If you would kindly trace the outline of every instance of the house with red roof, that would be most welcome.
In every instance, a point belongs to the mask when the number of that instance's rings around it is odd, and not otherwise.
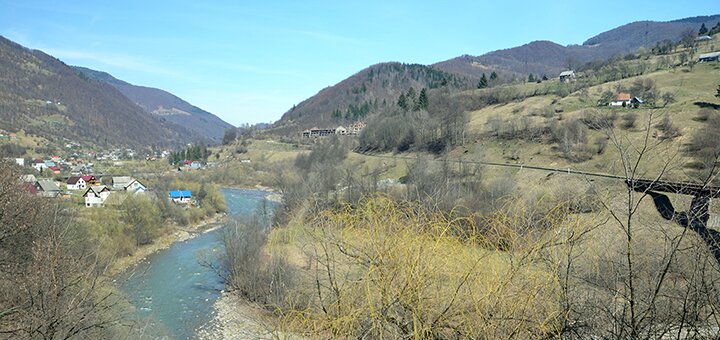
[[[639,105],[644,103],[640,98],[631,96],[631,94],[622,92],[617,94],[614,98],[612,98],[608,105],[615,107],[619,106],[626,107],[633,107],[637,108]]]
[[[83,176],[73,176],[69,177],[66,183],[68,190],[85,190],[88,186],[97,185],[97,181],[95,177],[91,175],[87,175]]]

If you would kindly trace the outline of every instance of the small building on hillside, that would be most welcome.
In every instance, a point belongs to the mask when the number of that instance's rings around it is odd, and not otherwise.
[[[146,186],[137,180],[129,176],[118,176],[112,178],[112,186],[113,190],[122,190],[134,193],[139,193],[144,192],[147,190]]]
[[[611,99],[608,105],[611,106],[617,107],[618,106],[627,106],[630,104],[630,100],[632,99],[631,95],[628,93],[620,92],[622,93],[618,93],[615,97]]]
[[[37,179],[35,175],[31,174],[25,174],[27,175],[22,175],[20,178],[21,182],[26,183],[31,183],[33,184],[37,182]]]
[[[48,167],[43,159],[34,159],[32,163],[32,167],[36,169],[36,171],[41,172]]]
[[[365,123],[361,121],[357,121],[349,126],[348,130],[348,134],[351,135],[359,135],[365,127]]]
[[[26,182],[25,182],[21,185],[24,191],[32,195],[38,195],[39,192],[38,189],[34,183]]]
[[[562,82],[568,82],[575,81],[576,77],[576,75],[574,71],[572,70],[566,70],[568,71],[564,71],[559,74],[559,81]]]
[[[342,136],[347,135],[348,132],[347,129],[342,126],[340,126],[335,129],[335,134],[340,135]]]
[[[15,164],[16,164],[22,167],[25,165],[25,159],[23,158],[15,158]]]
[[[702,35],[695,38],[696,43],[697,42],[710,41],[714,39],[708,35]]]
[[[90,186],[94,186],[99,184],[97,180],[94,176],[90,175],[86,175],[82,176],[73,176],[69,177],[66,183],[68,190],[83,190]]]
[[[61,194],[61,190],[54,180],[41,179],[36,182],[36,187],[39,195],[43,197],[56,197]]]
[[[169,199],[173,202],[177,204],[188,204],[192,198],[192,192],[189,190],[175,190],[169,192]]]
[[[110,189],[105,186],[90,186],[83,195],[85,202],[85,207],[103,207],[111,193]]]
[[[720,52],[711,52],[713,53],[708,53],[702,54],[698,57],[698,61],[699,63],[716,61],[720,60]]]
[[[53,166],[48,166],[50,167],[46,168],[54,174],[60,174],[61,172],[61,168],[55,165]]]
[[[66,182],[67,189],[70,190],[82,190],[86,189],[88,184],[87,183],[81,176],[70,176]]]

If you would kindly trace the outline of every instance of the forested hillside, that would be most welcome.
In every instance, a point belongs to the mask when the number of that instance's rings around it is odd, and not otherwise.
[[[0,128],[10,132],[22,130],[29,134],[41,136],[49,141],[60,143],[66,140],[89,143],[97,145],[160,146],[176,145],[204,139],[202,137],[175,124],[149,115],[111,86],[102,82],[79,76],[77,72],[57,59],[40,51],[28,49],[0,36]]]
[[[395,63],[382,63],[367,68],[333,86],[324,89],[314,96],[300,103],[285,113],[278,124],[279,128],[300,130],[316,126],[334,126],[364,119],[368,116],[391,107],[395,107],[400,95],[412,88],[417,94],[424,88],[457,90],[472,87],[472,83],[465,78],[452,75],[423,65]]]
[[[203,110],[168,92],[160,89],[134,85],[118,79],[107,73],[73,65],[73,68],[89,78],[98,80],[109,84],[147,112],[163,118],[187,129],[215,143],[219,143],[225,131],[233,126],[209,112]]]

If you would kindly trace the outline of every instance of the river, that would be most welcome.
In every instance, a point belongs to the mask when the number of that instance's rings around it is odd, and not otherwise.
[[[172,245],[149,256],[145,260],[119,276],[120,288],[128,297],[136,312],[138,337],[147,338],[164,338],[179,339],[194,338],[196,333],[211,326],[214,315],[213,305],[224,287],[217,274],[211,269],[200,264],[200,259],[211,257],[221,251],[220,237],[222,230],[218,229]],[[255,190],[233,189],[223,188],[222,192],[226,200],[229,216],[250,216],[266,199],[268,192]]]

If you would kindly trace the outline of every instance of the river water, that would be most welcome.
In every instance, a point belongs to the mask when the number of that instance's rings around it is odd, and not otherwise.
[[[179,339],[194,338],[197,331],[210,327],[214,316],[213,304],[224,287],[218,275],[209,267],[201,265],[201,260],[211,258],[221,251],[220,237],[223,230],[218,229],[181,242],[175,243],[167,249],[161,250],[149,256],[142,262],[119,276],[120,287],[135,308],[136,313],[138,337]],[[238,216],[248,216],[254,213],[263,202],[268,203],[265,198],[269,193],[265,191],[237,189],[222,189],[227,205],[229,215]]]

